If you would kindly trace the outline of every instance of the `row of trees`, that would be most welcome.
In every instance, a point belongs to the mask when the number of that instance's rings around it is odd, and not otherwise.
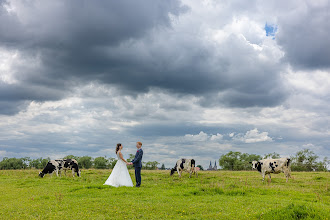
[[[280,154],[276,153],[277,152],[266,154],[262,156],[254,154],[250,154],[230,151],[229,153],[221,155],[219,160],[219,164],[223,170],[251,170],[251,166],[250,162],[255,160],[257,161],[262,159],[271,158],[275,159],[280,158]],[[291,166],[292,171],[327,171],[330,164],[330,160],[326,157],[321,161],[317,160],[320,158],[313,151],[308,149],[303,149],[305,150],[298,151],[295,155],[290,157],[292,163]]]
[[[21,158],[10,158],[4,157],[0,164],[0,170],[15,169],[27,169],[32,168],[39,169],[43,169],[51,158],[46,158],[30,159],[29,157]],[[77,160],[80,167],[84,169],[94,168],[97,169],[112,169],[115,165],[118,159],[113,158],[99,157],[93,158],[89,156],[84,156],[80,157],[72,155],[69,155],[63,158],[66,159],[68,158]],[[150,161],[146,162],[143,162],[143,169],[155,170],[159,164],[157,161]],[[134,154],[129,154],[130,158],[126,160],[129,162],[134,158]],[[129,169],[133,169],[133,166],[128,166]]]
[[[226,154],[220,155],[219,164],[223,170],[251,170],[251,166],[250,162],[254,160],[259,160],[269,158],[280,158],[279,154],[274,152],[263,156],[252,154],[231,151]],[[317,160],[320,158],[314,152],[308,149],[297,151],[295,155],[290,157],[292,161],[291,169],[294,171],[327,171],[330,164],[330,160],[326,157],[321,161]],[[31,159],[27,157],[23,158],[9,158],[5,157],[0,163],[0,170],[11,169],[29,169],[27,168],[43,169],[51,158],[43,158]],[[77,160],[81,168],[86,169],[92,168],[99,169],[112,169],[118,160],[114,158],[98,157],[94,158],[87,156],[78,157],[73,155],[69,155],[63,158],[69,158]],[[159,164],[157,161],[149,161],[147,162],[143,162],[143,169],[152,170],[156,170]],[[129,162],[135,157],[132,153],[127,160]],[[158,169],[165,170],[165,165],[164,164]],[[203,170],[203,166],[198,165],[199,169]],[[133,166],[128,166],[129,169],[133,169]]]
[[[24,169],[31,168],[42,169],[48,163],[49,159],[49,158],[44,159],[42,158],[35,159],[31,159],[27,157],[23,158],[10,158],[4,157],[2,161],[0,163],[0,170],[13,169]]]

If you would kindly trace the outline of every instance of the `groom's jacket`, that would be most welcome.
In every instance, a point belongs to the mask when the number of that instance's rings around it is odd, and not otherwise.
[[[132,162],[134,167],[142,167],[142,162],[143,150],[140,148],[136,153],[135,158],[130,162]]]

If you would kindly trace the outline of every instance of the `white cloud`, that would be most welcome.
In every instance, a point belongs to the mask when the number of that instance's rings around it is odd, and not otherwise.
[[[200,133],[195,135],[191,134],[187,134],[184,136],[185,140],[190,141],[207,141],[209,138],[208,134],[207,134],[202,131]]]
[[[187,134],[184,136],[184,140],[187,141],[194,142],[192,141],[204,142],[208,141],[212,141],[216,142],[221,140],[223,139],[223,135],[219,133],[215,134],[208,134],[202,131],[200,133],[195,135],[193,134]]]
[[[233,139],[243,141],[241,142],[248,143],[267,142],[273,141],[273,139],[272,138],[268,136],[268,132],[259,132],[257,128],[250,130],[245,133],[245,135],[239,134],[233,137]]]
[[[218,141],[223,139],[223,135],[218,133],[215,135],[211,135],[210,140],[213,141]]]

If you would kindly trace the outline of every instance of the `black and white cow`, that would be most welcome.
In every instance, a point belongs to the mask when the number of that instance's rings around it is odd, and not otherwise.
[[[277,174],[282,172],[285,174],[286,178],[286,182],[288,182],[288,178],[291,177],[291,162],[290,158],[281,158],[277,159],[265,159],[257,161],[252,161],[252,169],[254,169],[258,170],[261,174],[263,178],[263,182],[267,173],[271,182],[271,173]]]
[[[74,178],[75,174],[76,173],[79,178],[80,174],[80,171],[78,166],[78,162],[74,159],[58,159],[60,160],[55,160],[59,163],[60,167],[60,173],[61,175],[61,170],[64,170],[66,176],[66,171],[68,170],[72,170],[72,174]]]
[[[61,171],[64,170],[66,176],[66,171],[70,169],[72,170],[72,174],[74,178],[75,174],[76,173],[79,178],[80,174],[80,171],[78,166],[78,162],[74,159],[56,159],[58,160],[53,160],[49,161],[43,171],[40,172],[39,175],[41,177],[48,173],[51,174],[55,172],[58,177],[58,173],[59,174],[61,175]]]
[[[191,175],[189,176],[190,178],[193,172],[196,176],[196,177],[198,176],[196,168],[195,161],[194,159],[181,159],[177,161],[174,168],[172,169],[170,175],[173,175],[175,171],[177,171],[180,178],[183,170],[189,173]]]
[[[40,172],[39,171],[39,175],[42,179],[46,174],[51,174],[51,175],[55,172],[58,177],[59,169],[59,163],[54,160],[52,160],[48,162],[44,169]]]

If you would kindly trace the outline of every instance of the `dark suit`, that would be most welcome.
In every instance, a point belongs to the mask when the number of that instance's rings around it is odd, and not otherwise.
[[[135,158],[130,162],[132,162],[134,167],[135,167],[135,174],[136,182],[136,186],[140,186],[141,184],[141,172],[142,164],[143,150],[140,148],[136,153]]]

